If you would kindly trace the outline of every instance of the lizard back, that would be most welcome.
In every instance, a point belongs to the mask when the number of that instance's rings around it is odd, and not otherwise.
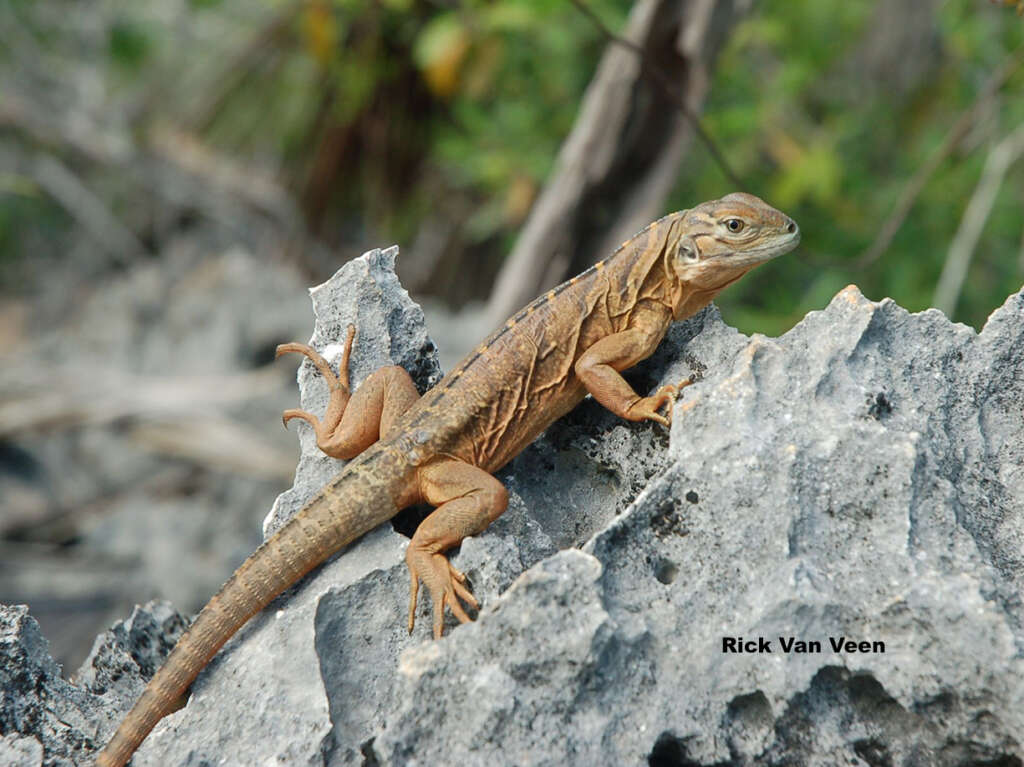
[[[577,405],[588,393],[574,371],[576,360],[596,341],[626,328],[638,306],[656,302],[668,305],[668,279],[665,273],[666,249],[686,210],[660,218],[622,245],[612,256],[544,294],[518,312],[471,352],[405,414],[398,439],[423,445],[423,455],[443,453],[493,472],[502,467],[546,428]]]

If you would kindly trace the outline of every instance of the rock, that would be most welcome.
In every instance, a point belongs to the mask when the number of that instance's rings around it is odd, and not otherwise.
[[[77,674],[79,685],[62,679],[61,670],[49,654],[49,647],[26,606],[0,606],[0,737],[0,765],[46,765],[52,767],[90,763],[92,753],[112,734],[118,711],[133,702],[180,634],[186,621],[166,603],[149,603],[97,639],[88,661]]]
[[[357,326],[349,366],[349,384],[353,392],[372,371],[387,365],[400,365],[409,372],[421,393],[439,381],[442,376],[434,342],[427,336],[422,309],[411,300],[394,273],[397,245],[385,250],[375,249],[343,266],[329,281],[310,290],[316,323],[309,345],[319,350],[337,374],[349,326]],[[280,495],[264,522],[264,535],[269,536],[299,509],[311,495],[335,475],[344,462],[326,456],[316,448],[313,429],[297,418],[291,427],[298,432],[302,453],[293,488]],[[311,362],[304,357],[298,375],[301,409],[323,415],[328,401],[328,391],[322,377]]]
[[[476,623],[450,627],[444,641],[429,640],[429,609],[422,603],[412,637],[403,628],[408,582],[402,555],[412,518],[373,531],[290,590],[247,625],[200,675],[187,706],[160,723],[138,752],[134,765],[263,764],[764,764],[1021,764],[1024,759],[1024,635],[1021,596],[1024,565],[1024,292],[1011,297],[979,334],[932,311],[911,315],[890,301],[870,302],[852,286],[780,338],[747,337],[726,326],[713,307],[673,329],[659,353],[630,374],[639,391],[697,374],[675,408],[671,433],[654,424],[626,424],[589,401],[558,423],[499,475],[511,491],[510,509],[484,535],[466,540],[454,558],[484,604]],[[438,376],[422,321],[390,273],[395,251],[372,251],[315,292],[318,320],[313,344],[341,343],[348,321],[358,324],[352,383],[390,359],[402,363],[425,385]],[[338,467],[315,453],[308,427],[301,425],[304,459],[294,488],[280,498],[265,526],[274,530]],[[107,718],[130,697],[109,671],[120,655],[93,653],[104,670],[80,675],[90,690],[106,689]],[[321,413],[326,399],[322,380],[303,364],[301,405]],[[1,749],[21,748],[38,731],[22,723],[3,727]],[[60,696],[90,695],[89,690],[61,688]],[[336,362],[340,345],[324,355]]]
[[[84,757],[96,745],[90,737],[90,714],[95,717],[97,708],[90,697],[61,678],[60,668],[49,655],[48,644],[41,634],[37,622],[28,615],[28,607],[22,606],[0,607],[0,733],[5,737],[0,752],[5,764],[43,764],[43,754],[47,764],[74,765],[77,757]]]
[[[733,764],[1020,764],[1024,753],[1024,635],[1021,630],[1021,553],[1024,540],[1024,353],[1024,293],[1011,297],[979,335],[933,311],[912,316],[891,301],[869,302],[852,286],[780,339],[739,336],[707,311],[685,352],[708,369],[675,410],[668,464],[627,509],[577,551],[563,551],[527,572],[486,608],[477,623],[434,645],[411,648],[403,657],[403,702],[373,743],[380,764],[480,763]],[[821,643],[818,651],[786,653],[779,638]],[[725,641],[742,638],[754,652],[726,652]]]
[[[74,683],[95,695],[106,696],[107,703],[123,710],[130,708],[187,627],[189,620],[166,601],[152,601],[141,607],[136,607],[129,618],[116,624],[97,638],[89,655],[74,676]]]
[[[187,709],[164,720],[140,748],[134,765],[188,764],[205,758],[213,763],[229,753],[238,765],[278,760],[287,764],[321,764],[327,754],[342,753],[359,758],[359,748],[394,704],[389,697],[394,674],[381,676],[380,669],[396,669],[400,650],[423,638],[410,639],[405,629],[408,580],[403,558],[405,539],[387,525],[366,536],[273,603],[228,644],[195,683]],[[391,363],[405,366],[423,391],[441,379],[435,347],[426,334],[422,311],[410,299],[393,272],[397,248],[372,251],[344,266],[329,282],[311,290],[317,322],[311,342],[337,370],[349,324],[357,327],[350,364],[350,383],[354,388],[374,370]],[[313,430],[298,419],[290,424],[298,433],[303,452],[293,488],[281,494],[264,523],[265,535],[271,535],[345,464],[325,456],[316,448]],[[322,415],[327,405],[327,387],[313,365],[305,360],[299,370],[300,408]],[[354,710],[350,701],[370,688],[378,693]],[[224,706],[225,684],[229,684],[231,699],[248,701],[244,706]],[[349,739],[334,736],[336,727]]]
[[[40,767],[43,763],[43,747],[39,741],[30,737],[22,737],[14,735],[0,737],[0,763],[9,767]]]

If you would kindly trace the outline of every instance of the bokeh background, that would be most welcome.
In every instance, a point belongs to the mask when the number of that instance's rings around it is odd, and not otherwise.
[[[137,603],[161,596],[195,612],[260,539],[260,521],[289,479],[297,457],[296,438],[280,428],[280,410],[295,405],[294,360],[272,363],[276,343],[309,337],[312,319],[305,290],[366,249],[398,243],[402,282],[425,307],[446,368],[490,329],[536,294],[582,269],[655,217],[738,189],[755,193],[796,218],[804,233],[798,252],[755,271],[719,299],[726,321],[749,333],[781,334],[852,281],[874,300],[889,296],[913,312],[935,307],[975,328],[1024,281],[1024,24],[1015,2],[980,0],[353,0],[0,0],[0,603],[28,603],[69,672],[84,658],[94,635]]]

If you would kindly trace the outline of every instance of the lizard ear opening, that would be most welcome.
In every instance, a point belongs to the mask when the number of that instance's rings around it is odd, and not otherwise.
[[[695,239],[688,236],[680,239],[677,247],[676,258],[678,261],[689,264],[696,263],[700,258],[700,254]]]

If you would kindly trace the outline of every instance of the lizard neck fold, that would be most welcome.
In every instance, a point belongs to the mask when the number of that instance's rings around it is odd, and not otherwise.
[[[605,273],[609,286],[607,301],[610,316],[628,315],[643,305],[652,303],[663,305],[671,312],[680,299],[680,291],[685,289],[675,277],[671,262],[673,255],[671,245],[677,240],[677,231],[681,224],[680,214],[672,214],[655,222],[629,241],[605,262]]]

